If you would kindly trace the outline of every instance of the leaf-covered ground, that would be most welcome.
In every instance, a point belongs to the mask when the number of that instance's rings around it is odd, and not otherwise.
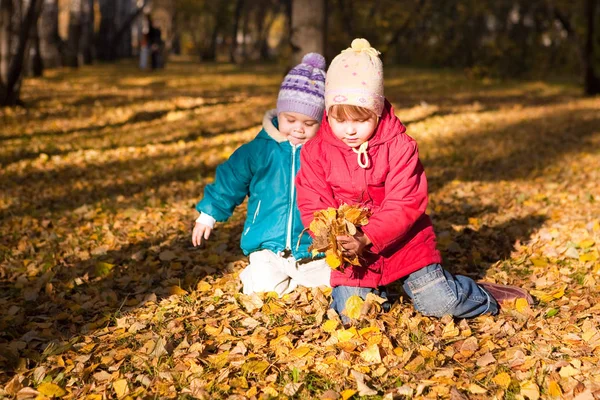
[[[526,287],[538,301],[532,308],[519,303],[506,307],[498,317],[483,316],[472,320],[432,319],[417,314],[409,302],[400,300],[389,313],[368,313],[350,329],[343,329],[328,312],[329,292],[302,289],[283,298],[241,295],[237,275],[247,262],[238,247],[245,207],[241,206],[229,223],[219,226],[205,249],[191,248],[190,229],[204,185],[213,179],[215,167],[258,131],[264,110],[274,106],[282,71],[275,66],[239,67],[202,65],[177,60],[164,71],[141,73],[130,63],[51,71],[43,79],[27,79],[22,92],[29,109],[0,109],[0,397],[33,398],[260,398],[395,398],[404,396],[453,398],[600,398],[600,99],[579,98],[577,87],[541,82],[470,81],[453,72],[386,69],[386,92],[409,131],[418,141],[430,184],[430,209],[447,269],[482,279]]]

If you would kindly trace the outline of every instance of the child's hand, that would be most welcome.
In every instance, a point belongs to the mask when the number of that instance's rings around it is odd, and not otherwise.
[[[338,236],[336,237],[338,245],[343,249],[344,256],[348,257],[359,256],[363,254],[365,248],[372,243],[370,240],[362,231],[358,230],[354,236]]]
[[[206,225],[196,222],[193,230],[192,237],[192,242],[194,247],[198,246],[202,244],[202,239],[208,240],[212,231],[212,228]]]

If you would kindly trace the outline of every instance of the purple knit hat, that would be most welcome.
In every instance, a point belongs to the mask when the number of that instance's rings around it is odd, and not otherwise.
[[[325,69],[326,63],[324,57],[317,53],[308,53],[303,57],[302,62],[289,71],[282,82],[279,93],[277,103],[277,113],[284,112],[297,112],[311,117],[320,122],[322,118],[325,105],[324,98],[324,87],[326,74]]]

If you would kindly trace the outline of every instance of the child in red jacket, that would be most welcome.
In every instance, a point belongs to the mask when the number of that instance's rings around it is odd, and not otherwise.
[[[384,97],[382,64],[377,51],[364,39],[355,39],[350,48],[346,49],[333,60],[327,73],[325,88],[325,114],[318,135],[306,144],[301,153],[301,168],[296,178],[297,200],[305,227],[310,225],[315,211],[347,204],[368,207],[372,213],[368,223],[353,236],[338,236],[338,243],[348,256],[358,255],[362,261],[360,266],[350,266],[331,272],[332,306],[347,321],[342,312],[349,297],[356,294],[364,299],[369,292],[385,297],[385,285],[402,279],[404,291],[412,298],[416,309],[425,315],[440,317],[446,314],[466,318],[488,313],[496,314],[502,301],[519,297],[531,299],[527,292],[515,287],[488,283],[478,284],[470,278],[452,274],[442,268],[432,223],[425,211],[428,203],[427,183],[423,167],[419,159],[416,142],[405,133],[405,127],[395,115],[392,106]]]

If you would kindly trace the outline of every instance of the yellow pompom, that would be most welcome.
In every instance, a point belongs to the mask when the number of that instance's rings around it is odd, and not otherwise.
[[[350,47],[342,51],[342,53],[353,52],[359,54],[366,54],[373,59],[377,57],[381,53],[370,45],[369,41],[363,38],[355,38],[352,42]]]
[[[355,51],[360,51],[368,49],[371,47],[369,41],[363,38],[357,38],[353,40],[351,44],[351,48]]]

